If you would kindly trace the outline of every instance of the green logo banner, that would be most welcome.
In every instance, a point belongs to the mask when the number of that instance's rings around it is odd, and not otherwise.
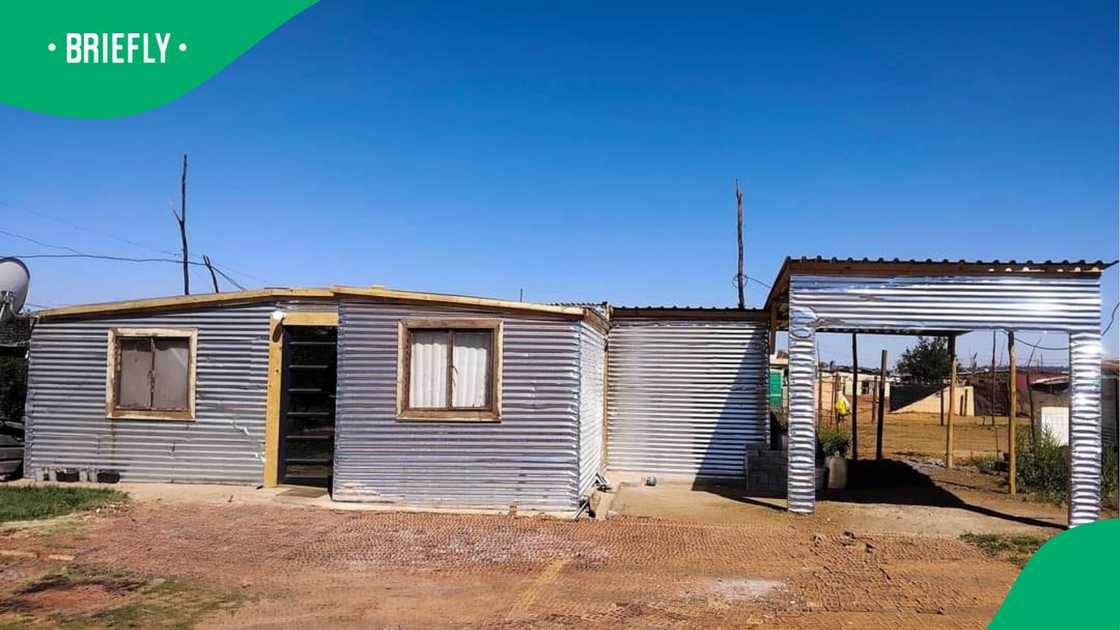
[[[0,102],[33,111],[80,118],[111,118],[131,115],[161,106],[187,93],[232,63],[267,35],[318,0],[200,0],[181,2],[155,0],[51,1],[12,0],[0,4],[0,54],[4,70],[0,88]]]
[[[1003,630],[1037,628],[1076,628],[1080,630],[1102,629],[1115,630],[1120,627],[1120,606],[1116,600],[1120,579],[1120,520],[1107,520],[1076,527],[1050,540],[1036,552],[1020,574],[990,625],[988,629]]]

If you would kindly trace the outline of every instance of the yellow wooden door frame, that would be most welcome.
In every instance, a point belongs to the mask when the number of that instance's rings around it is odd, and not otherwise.
[[[270,318],[269,335],[269,352],[266,405],[265,456],[263,479],[263,486],[270,487],[278,486],[278,462],[280,431],[281,376],[283,361],[283,332],[285,327],[298,326],[338,326],[338,314],[334,312],[299,312],[283,313],[277,312]]]

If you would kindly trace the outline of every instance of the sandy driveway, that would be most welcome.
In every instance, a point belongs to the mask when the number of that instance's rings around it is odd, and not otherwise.
[[[603,522],[527,517],[340,511],[252,502],[200,503],[142,500],[123,511],[83,517],[79,526],[35,533],[23,531],[0,536],[0,587],[9,598],[0,603],[0,623],[76,619],[98,626],[97,605],[123,607],[132,595],[110,592],[101,604],[89,602],[95,584],[52,593],[50,584],[28,595],[27,580],[43,574],[48,554],[75,566],[108,567],[143,583],[172,579],[217,593],[241,593],[233,603],[192,608],[188,619],[210,627],[555,627],[620,625],[626,627],[781,627],[984,628],[1018,571],[1014,564],[990,559],[954,536],[864,532],[833,516],[796,517],[765,506],[750,506],[757,518],[716,523],[674,522],[629,515]],[[175,598],[165,597],[162,605],[174,605]]]

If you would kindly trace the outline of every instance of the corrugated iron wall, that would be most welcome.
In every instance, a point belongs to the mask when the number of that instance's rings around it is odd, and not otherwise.
[[[606,346],[606,336],[585,322],[580,322],[580,476],[579,491],[581,495],[588,495],[596,474],[601,471],[603,450],[604,386],[605,375],[604,354]]]
[[[357,501],[381,501],[424,506],[503,508],[515,502],[520,508],[547,511],[575,511],[579,502],[579,376],[581,344],[579,322],[534,315],[504,315],[502,420],[498,423],[396,421],[396,397],[398,320],[412,318],[497,317],[493,312],[441,307],[412,306],[344,298],[340,300],[339,353],[334,499]]]
[[[766,441],[768,428],[766,392],[767,326],[761,322],[672,320],[635,318],[612,320],[608,366],[608,468],[614,470],[711,477],[742,477],[746,445]]]
[[[262,476],[263,446],[267,376],[269,317],[276,305],[265,303],[251,305],[219,307],[184,312],[40,321],[33,330],[28,391],[26,468],[31,472],[57,468],[118,470],[123,481],[260,483]],[[197,328],[198,332],[196,402],[195,421],[108,420],[105,413],[107,334],[111,327]]]
[[[1095,520],[1099,514],[1101,434],[1100,386],[1100,279],[1082,276],[1044,277],[1027,275],[959,277],[859,277],[792,275],[790,279],[790,437],[789,504],[792,511],[811,512],[814,504],[813,481],[815,418],[812,391],[816,368],[813,342],[814,332],[831,329],[852,329],[906,331],[933,330],[1047,330],[1069,332],[1071,359],[1071,446],[1072,458],[1070,524],[1079,524]]]

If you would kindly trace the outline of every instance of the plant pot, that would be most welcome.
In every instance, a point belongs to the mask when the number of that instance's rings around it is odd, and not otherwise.
[[[828,468],[824,465],[818,465],[815,467],[814,486],[815,490],[818,495],[827,487]]]
[[[831,489],[841,489],[846,488],[848,480],[848,463],[845,457],[835,455],[825,458],[825,464],[828,470],[828,487]]]
[[[788,447],[789,439],[788,434],[783,433],[779,435],[779,450],[788,451]]]

